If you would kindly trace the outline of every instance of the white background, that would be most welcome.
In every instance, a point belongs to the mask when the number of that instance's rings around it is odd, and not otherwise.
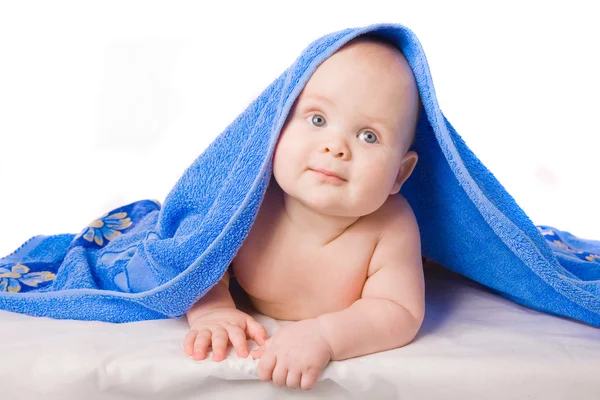
[[[394,22],[406,25],[417,34],[426,52],[442,110],[466,142],[507,189],[536,224],[553,225],[583,237],[600,239],[599,186],[600,156],[599,100],[600,86],[599,26],[594,1],[488,1],[482,2],[436,1],[223,1],[203,2],[163,1],[54,1],[48,2],[17,1],[0,3],[0,257],[9,253],[34,234],[77,233],[92,220],[115,207],[148,197],[162,201],[184,170],[235,117],[316,38],[336,30],[379,22]]]

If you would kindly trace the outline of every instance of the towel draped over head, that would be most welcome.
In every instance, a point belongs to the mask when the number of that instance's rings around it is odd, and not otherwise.
[[[440,110],[425,54],[415,34],[400,24],[376,24],[331,33],[316,40],[233,121],[186,170],[169,193],[162,206],[156,201],[142,200],[111,211],[95,220],[78,234],[35,236],[10,255],[0,259],[0,309],[33,315],[57,318],[121,322],[181,316],[222,277],[252,226],[272,173],[272,156],[279,133],[294,101],[318,65],[351,39],[366,34],[377,35],[396,45],[405,56],[414,74],[422,102],[413,149],[419,154],[419,162],[401,192],[412,206],[420,226],[423,255],[458,273],[485,285],[505,297],[531,308],[600,326],[600,242],[582,239],[554,228],[534,225],[509,194],[467,146]]]

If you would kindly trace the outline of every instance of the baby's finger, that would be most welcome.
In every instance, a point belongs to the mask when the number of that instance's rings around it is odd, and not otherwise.
[[[287,387],[292,388],[296,388],[294,389],[300,388],[302,374],[300,370],[296,369],[288,369],[287,377],[286,382]]]
[[[198,361],[199,360],[205,360],[207,351],[211,343],[211,339],[212,333],[209,329],[202,329],[200,332],[199,330],[195,339],[193,354],[193,359]]]
[[[302,375],[301,382],[301,388],[305,390],[309,390],[313,388],[316,384],[318,379],[319,373],[312,370],[308,371],[304,371]]]
[[[267,334],[266,330],[263,325],[262,325],[252,318],[247,318],[246,323],[246,328],[248,336],[249,337],[256,341],[257,344],[262,345],[264,344],[267,338]]]
[[[199,331],[195,330],[190,330],[186,335],[184,341],[184,351],[186,355],[191,356],[193,355],[194,346],[194,342]]]
[[[227,325],[226,328],[230,340],[238,356],[239,357],[246,358],[248,355],[248,350],[246,334],[239,326],[233,325]]]
[[[264,351],[264,345],[262,345],[257,349],[255,349],[250,352],[251,355],[254,360],[261,358],[262,355]]]
[[[272,378],[273,371],[276,365],[277,360],[275,355],[271,354],[267,354],[264,358],[263,356],[257,366],[257,373],[259,377],[262,381],[270,381]]]
[[[273,371],[272,376],[273,384],[278,387],[284,387],[286,384],[287,377],[288,373],[288,369],[283,362],[279,361],[275,367]]]
[[[227,348],[228,342],[228,336],[227,332],[222,326],[217,326],[212,329],[212,348],[213,352],[212,361],[222,361],[225,357],[225,353]]]

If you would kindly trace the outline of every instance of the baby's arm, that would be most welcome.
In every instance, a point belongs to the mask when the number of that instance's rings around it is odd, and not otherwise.
[[[230,278],[227,270],[224,275],[218,283],[214,286],[195,304],[186,313],[189,325],[192,325],[193,321],[216,308],[226,307],[235,308],[235,304],[229,291],[229,282]]]
[[[414,339],[422,323],[424,316],[424,283],[419,232],[416,219],[407,202],[402,198],[399,213],[393,217],[389,225],[382,234],[371,259],[369,270],[371,274],[365,283],[361,297],[347,309],[322,315],[317,318],[324,330],[333,351],[332,360],[341,360],[404,346]]]

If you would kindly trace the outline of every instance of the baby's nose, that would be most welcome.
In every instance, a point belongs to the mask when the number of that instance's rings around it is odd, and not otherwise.
[[[349,158],[350,154],[350,150],[349,148],[343,139],[339,138],[333,139],[333,138],[323,145],[323,152],[330,154],[336,158],[345,159]]]
[[[326,146],[324,150],[327,153],[329,153],[334,156],[334,157],[343,159],[347,158],[348,153],[347,149],[339,147],[331,146]]]

